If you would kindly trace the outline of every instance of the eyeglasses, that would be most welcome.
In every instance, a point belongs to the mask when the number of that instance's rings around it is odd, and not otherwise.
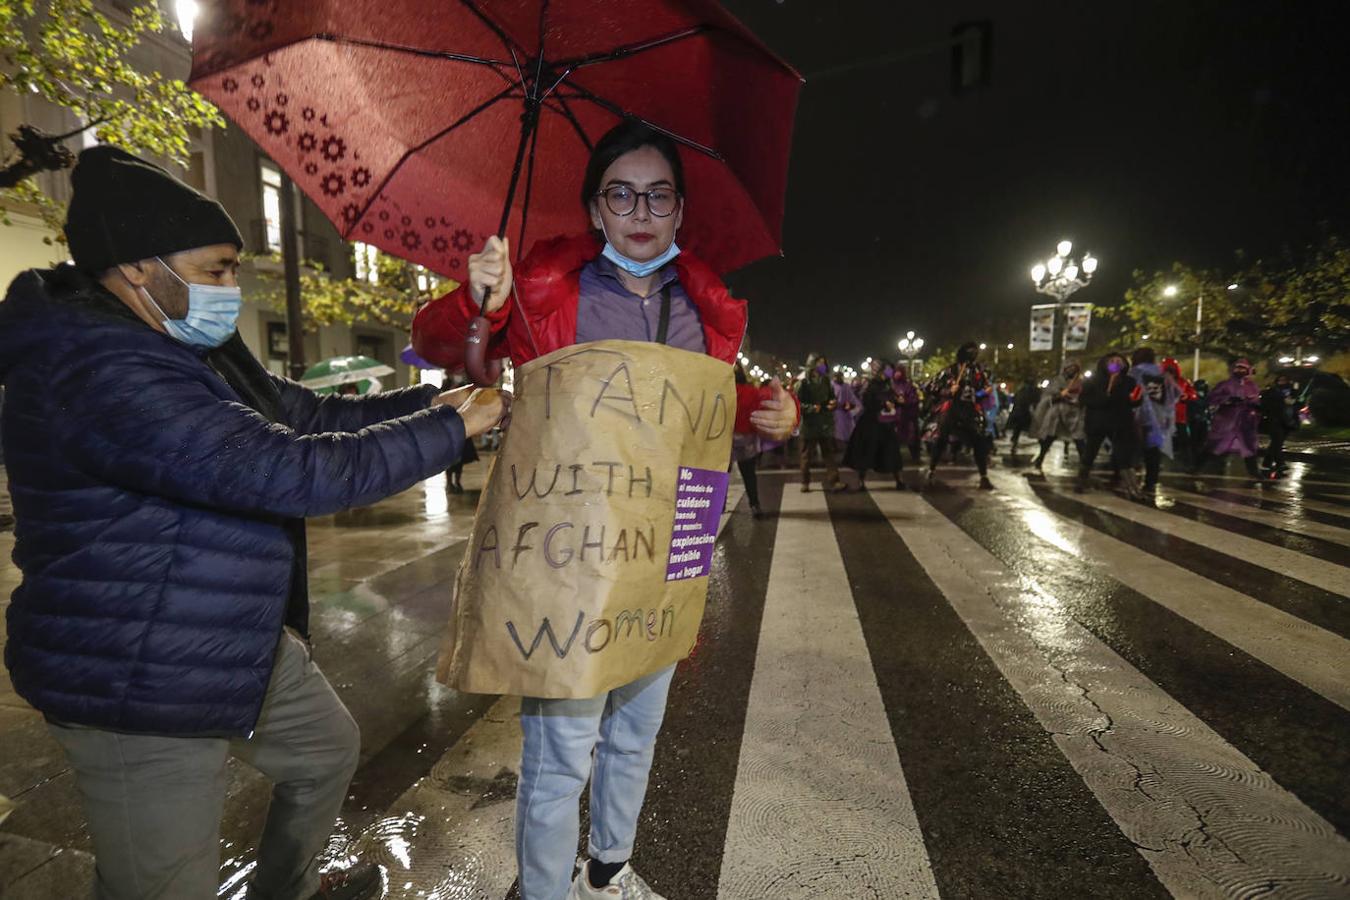
[[[676,209],[680,196],[674,189],[663,187],[653,188],[644,192],[639,192],[626,185],[615,185],[597,192],[597,196],[603,196],[607,206],[613,215],[626,216],[633,214],[637,208],[639,198],[645,197],[649,211],[652,216],[663,218],[670,216]]]

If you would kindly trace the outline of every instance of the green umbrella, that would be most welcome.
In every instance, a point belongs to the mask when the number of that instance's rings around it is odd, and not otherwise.
[[[369,393],[378,386],[377,377],[394,373],[393,368],[367,356],[355,355],[327,359],[316,364],[308,369],[301,378],[301,384],[319,393],[331,393],[340,385],[355,383],[360,394]]]

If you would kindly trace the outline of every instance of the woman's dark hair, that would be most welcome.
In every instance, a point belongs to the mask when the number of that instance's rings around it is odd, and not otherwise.
[[[1156,363],[1156,358],[1155,351],[1149,347],[1140,347],[1135,350],[1131,358],[1132,365],[1138,365],[1142,363]]]
[[[668,136],[635,119],[626,119],[604,135],[594,147],[587,165],[581,189],[581,201],[588,214],[605,172],[617,159],[630,152],[645,147],[653,147],[666,159],[672,169],[675,189],[682,197],[685,193],[685,187],[683,167],[675,141]]]

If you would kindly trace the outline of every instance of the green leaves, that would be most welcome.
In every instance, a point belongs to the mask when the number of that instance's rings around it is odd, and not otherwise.
[[[157,4],[151,0],[137,4],[122,23],[97,10],[93,0],[49,0],[39,7],[33,0],[0,0],[0,90],[35,94],[54,105],[69,110],[82,122],[98,122],[96,133],[100,141],[116,144],[134,153],[162,158],[184,166],[189,162],[192,131],[225,126],[220,111],[180,80],[138,70],[130,58],[145,37],[163,32],[166,27]],[[0,208],[21,204],[34,204],[49,224],[59,224],[61,216],[54,202],[35,189],[31,178],[15,188],[0,191]]]
[[[1320,242],[1279,260],[1245,262],[1239,254],[1240,269],[1227,274],[1195,269],[1178,262],[1165,272],[1134,272],[1135,282],[1119,306],[1096,308],[1099,315],[1123,323],[1121,343],[1127,346],[1149,336],[1149,343],[1169,353],[1194,349],[1197,301],[1203,294],[1204,302],[1200,346],[1209,354],[1263,358],[1292,354],[1298,347],[1328,355],[1350,347],[1350,248],[1337,236],[1329,233]]]
[[[444,294],[456,286],[455,282],[439,278],[396,257],[381,253],[377,258],[377,283],[358,278],[336,279],[317,262],[307,261],[302,265],[300,283],[305,331],[313,331],[322,326],[335,324],[350,325],[360,321],[376,322],[405,331],[410,331],[412,316],[422,302]],[[249,293],[249,298],[279,312],[285,310],[285,294],[279,253],[270,257],[272,263],[258,266],[259,287]],[[423,277],[425,288],[419,283],[419,276]]]

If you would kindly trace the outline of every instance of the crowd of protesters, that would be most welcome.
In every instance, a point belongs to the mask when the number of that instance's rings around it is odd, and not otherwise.
[[[906,363],[870,358],[862,374],[849,378],[822,354],[811,353],[793,388],[802,407],[802,429],[787,442],[756,444],[755,454],[736,456],[748,486],[763,455],[800,469],[802,491],[812,489],[812,466],[823,466],[825,490],[865,489],[868,473],[889,475],[901,491],[905,455],[916,465],[927,452],[927,481],[931,482],[944,457],[970,458],[979,474],[981,490],[994,488],[987,475],[995,439],[1008,437],[1010,459],[1017,464],[1019,447],[1026,438],[1033,441],[1032,473],[1042,475],[1047,457],[1056,444],[1064,445],[1065,463],[1077,471],[1075,490],[1088,491],[1096,464],[1110,468],[1112,483],[1133,498],[1155,492],[1165,463],[1195,474],[1207,471],[1228,455],[1239,457],[1252,481],[1277,480],[1288,470],[1283,450],[1286,438],[1299,425],[1298,392],[1288,373],[1278,373],[1262,391],[1246,358],[1233,361],[1229,378],[1211,388],[1204,380],[1188,381],[1175,358],[1159,358],[1151,347],[1109,352],[1089,368],[1070,358],[1053,377],[1038,381],[1029,375],[1014,387],[981,364],[978,344],[970,341],[959,348],[955,362],[923,380],[915,379]],[[1270,436],[1260,459],[1259,431]]]

